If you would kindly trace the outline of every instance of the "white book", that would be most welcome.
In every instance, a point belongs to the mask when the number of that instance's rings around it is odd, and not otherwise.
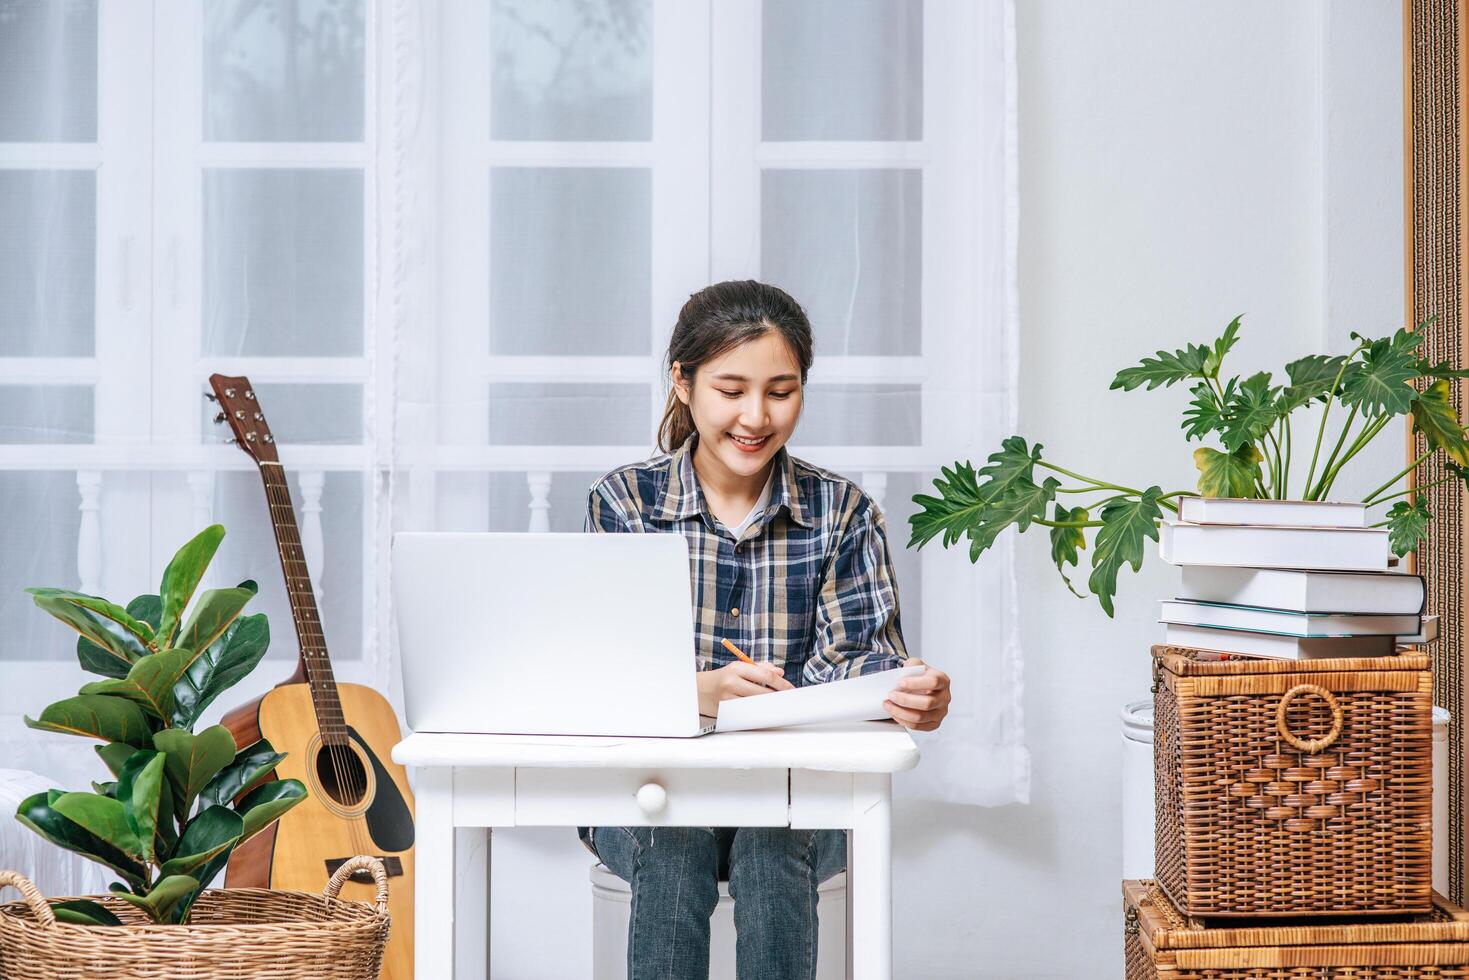
[[[1162,600],[1160,623],[1202,626],[1305,637],[1368,636],[1400,636],[1418,634],[1423,624],[1419,615],[1381,615],[1302,612],[1253,606],[1180,600]]]
[[[1178,519],[1184,522],[1202,524],[1228,524],[1308,527],[1367,528],[1367,506],[1358,502],[1343,502],[1230,498],[1212,498],[1186,495],[1178,500]]]
[[[1440,617],[1436,615],[1422,616],[1422,627],[1419,633],[1412,635],[1403,635],[1396,638],[1400,644],[1422,645],[1437,640],[1439,636],[1439,623]]]
[[[903,678],[923,674],[925,667],[917,665],[876,672],[846,679],[746,697],[728,699],[719,703],[715,732],[725,732],[845,721],[880,720],[890,718],[882,704]]]
[[[1227,566],[1191,565],[1182,567],[1182,583],[1179,598],[1200,601],[1266,607],[1302,612],[1381,614],[1421,614],[1425,608],[1426,590],[1421,576],[1398,572],[1344,572]]]
[[[1165,520],[1160,527],[1159,553],[1162,560],[1179,565],[1223,565],[1306,569],[1378,571],[1386,569],[1391,554],[1387,529],[1358,529],[1188,524]]]
[[[1312,638],[1194,626],[1169,624],[1166,628],[1165,643],[1190,648],[1281,659],[1303,659],[1389,656],[1395,653],[1395,638],[1390,636],[1368,636]]]

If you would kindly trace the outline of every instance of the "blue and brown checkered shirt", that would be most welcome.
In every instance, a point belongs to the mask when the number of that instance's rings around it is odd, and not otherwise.
[[[726,637],[757,662],[774,662],[797,687],[895,668],[908,656],[901,633],[898,596],[882,514],[872,499],[850,480],[790,456],[784,445],[776,454],[769,504],[738,539],[710,512],[692,464],[697,432],[675,451],[615,469],[597,481],[590,490],[585,526],[588,532],[683,533],[689,540],[697,669],[717,669],[736,659],[719,642]]]

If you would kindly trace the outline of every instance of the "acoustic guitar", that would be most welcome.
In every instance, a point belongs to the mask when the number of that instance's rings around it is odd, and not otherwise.
[[[226,887],[259,887],[320,892],[335,869],[353,855],[368,854],[382,858],[390,879],[389,903],[392,922],[381,978],[411,980],[413,959],[413,800],[404,769],[391,760],[390,748],[402,738],[397,718],[389,702],[373,688],[335,682],[287,484],[272,435],[249,379],[215,374],[209,380],[220,409],[215,422],[228,424],[239,446],[256,462],[263,481],[301,654],[295,674],[261,697],[229,712],[222,721],[242,747],[263,738],[286,757],[274,772],[277,777],[301,779],[309,788],[308,798],[233,853],[226,870]],[[370,875],[361,872],[342,886],[341,897],[369,902],[376,896]]]

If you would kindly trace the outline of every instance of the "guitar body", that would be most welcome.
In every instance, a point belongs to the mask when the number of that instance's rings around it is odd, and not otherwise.
[[[226,887],[264,887],[320,893],[339,860],[359,854],[378,856],[389,865],[389,905],[392,923],[381,975],[384,980],[413,980],[413,800],[404,768],[392,761],[388,752],[402,738],[397,718],[388,701],[373,689],[353,684],[336,685],[350,740],[350,757],[339,749],[335,756],[323,747],[308,683],[287,683],[230,712],[222,721],[242,747],[264,738],[286,757],[275,770],[275,777],[300,779],[309,788],[306,799],[232,855],[226,873]],[[341,898],[369,902],[375,898],[374,884],[354,878],[342,885]]]

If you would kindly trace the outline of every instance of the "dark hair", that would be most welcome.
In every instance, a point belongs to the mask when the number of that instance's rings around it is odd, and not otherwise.
[[[751,280],[740,280],[715,283],[691,295],[680,311],[670,342],[663,368],[668,373],[676,360],[691,387],[698,368],[709,360],[772,331],[778,332],[786,341],[799,364],[801,382],[804,386],[812,360],[812,338],[810,325],[804,310],[789,294],[775,286]],[[660,450],[671,453],[695,431],[691,410],[671,388],[657,435]]]

